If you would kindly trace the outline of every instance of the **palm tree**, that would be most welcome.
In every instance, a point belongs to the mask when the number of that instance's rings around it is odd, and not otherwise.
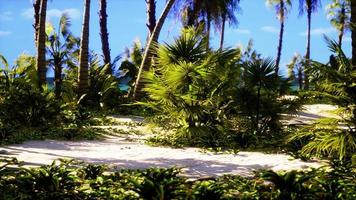
[[[35,47],[37,47],[37,43],[38,31],[39,18],[40,6],[41,1],[39,0],[35,0],[33,1],[34,15],[34,20],[33,27],[35,30],[34,36],[35,42]]]
[[[156,25],[156,1],[154,0],[145,0],[147,5],[147,15],[148,19],[147,24],[146,24],[149,31],[149,34],[148,39],[152,34]]]
[[[151,64],[152,55],[154,54],[152,47],[153,47],[153,44],[158,42],[159,35],[162,28],[164,24],[165,20],[169,13],[172,7],[175,2],[175,0],[168,0],[161,16],[158,21],[152,34],[147,44],[141,64],[139,70],[135,83],[135,86],[131,94],[133,98],[134,99],[138,97],[139,96],[135,94],[137,93],[135,92],[140,91],[140,93],[143,86],[141,82],[141,75],[143,71],[148,71],[149,68]]]
[[[321,4],[320,0],[299,0],[299,11],[300,15],[304,14],[306,11],[307,15],[307,42],[305,58],[306,60],[306,65],[307,67],[310,63],[310,57],[311,37],[311,17],[312,13],[317,12],[318,9]],[[308,77],[308,76],[305,72],[304,77],[305,75],[304,80],[305,88],[308,89],[309,82]]]
[[[78,82],[79,80],[78,87],[78,91],[79,95],[82,95],[88,92],[89,82],[89,65],[88,61],[89,57],[89,31],[90,11],[90,0],[85,0],[84,3],[84,9],[83,22],[81,39],[80,50],[79,65]]]
[[[352,0],[351,1],[351,27],[352,37],[351,35],[352,41],[352,64],[354,69],[356,69],[356,2]]]
[[[224,0],[226,1],[221,1],[222,3],[220,6],[221,19],[221,23],[220,42],[220,49],[224,48],[223,47],[225,35],[225,30],[226,22],[229,22],[230,25],[236,25],[238,22],[235,13],[235,11],[239,9],[238,4],[241,1],[239,0]]]
[[[40,9],[39,23],[37,27],[38,31],[37,55],[36,60],[36,66],[39,80],[39,84],[41,87],[41,85],[46,83],[46,70],[47,72],[46,65],[46,45],[45,47],[46,39],[46,31],[45,33],[46,25],[46,18],[47,4],[47,0],[41,0]]]
[[[349,28],[350,20],[350,6],[348,1],[346,0],[334,0],[333,2],[329,4],[327,8],[328,10],[328,15],[330,18],[331,24],[337,29],[339,33],[338,38],[338,42],[340,49],[342,46],[342,42],[345,31]]]
[[[260,60],[256,60],[249,63],[248,64],[246,74],[247,79],[251,87],[255,87],[257,90],[257,100],[256,111],[255,126],[255,130],[257,130],[257,132],[260,132],[259,121],[260,123],[261,91],[262,89],[267,88],[272,88],[276,83],[277,78],[276,80],[277,75],[275,73],[275,63],[276,62],[271,59],[264,59]]]
[[[225,30],[225,24],[227,20],[231,24],[237,24],[237,20],[234,12],[238,9],[238,4],[240,0],[180,0],[178,8],[175,12],[178,12],[181,16],[183,20],[185,20],[184,24],[188,26],[197,26],[203,22],[205,26],[207,36],[209,37],[212,23],[217,29],[221,29],[220,47],[224,46],[223,45]],[[209,41],[206,46],[209,47]]]
[[[106,10],[107,6],[107,1],[105,0],[100,0],[99,3],[100,10],[99,11],[99,16],[100,32],[102,47],[103,57],[104,63],[105,65],[109,65],[107,68],[107,74],[112,74],[111,60],[109,42],[108,36],[107,21],[107,14]]]
[[[279,70],[280,62],[281,58],[283,41],[284,29],[284,24],[286,17],[286,15],[289,11],[290,6],[291,8],[291,0],[267,0],[268,4],[273,5],[274,5],[276,11],[277,17],[280,22],[279,42],[278,44],[276,62],[276,74],[278,74]]]
[[[78,52],[79,40],[73,36],[69,30],[70,20],[67,14],[63,14],[60,19],[59,25],[58,27],[58,31],[55,31],[54,27],[50,24],[47,25],[47,32],[48,38],[46,43],[47,47],[47,51],[50,56],[49,63],[54,69],[55,89],[55,95],[57,100],[61,97],[62,83],[62,73],[63,65],[68,64],[73,54]]]

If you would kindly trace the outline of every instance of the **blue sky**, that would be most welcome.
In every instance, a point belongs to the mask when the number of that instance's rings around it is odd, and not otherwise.
[[[279,23],[275,15],[274,9],[266,6],[265,0],[241,0],[241,11],[237,14],[240,24],[236,27],[227,28],[226,35],[225,46],[231,47],[235,47],[239,45],[246,46],[249,40],[253,38],[254,44],[254,48],[265,57],[275,57],[278,40]],[[19,54],[24,53],[34,54],[33,27],[33,15],[31,0],[0,0],[0,54],[4,55],[11,64]],[[108,24],[110,45],[112,57],[118,55],[124,51],[126,47],[131,47],[134,40],[140,39],[143,43],[147,37],[146,20],[146,6],[144,0],[108,0]],[[282,68],[290,61],[293,55],[297,52],[304,56],[306,41],[306,16],[298,16],[298,1],[294,0],[294,4],[286,22],[286,27],[284,41],[284,46],[281,63]],[[323,33],[336,40],[337,32],[333,29],[329,23],[325,9],[330,0],[322,0],[322,6],[317,14],[313,14],[312,29],[312,38],[311,58],[322,62],[327,61],[330,54],[323,39]],[[76,36],[80,36],[82,18],[83,0],[49,0],[48,7],[48,20],[56,26],[58,23],[61,13],[66,12],[71,16],[72,20],[71,30]],[[98,8],[98,1],[92,0],[91,11],[90,44],[90,48],[99,53],[101,46],[99,33]],[[179,21],[172,16],[167,20],[160,36],[160,41],[169,43],[179,32],[181,26]],[[347,55],[351,55],[351,45],[350,32],[345,35],[343,47]],[[164,6],[166,0],[157,0],[157,19]],[[212,33],[212,45],[218,46],[219,38],[219,33]]]

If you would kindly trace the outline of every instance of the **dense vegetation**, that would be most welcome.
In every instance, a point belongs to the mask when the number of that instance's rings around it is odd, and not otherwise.
[[[238,0],[169,0],[157,22],[155,16],[155,1],[147,0],[149,37],[146,47],[137,42],[122,56],[111,59],[108,38],[106,0],[100,0],[100,25],[103,61],[100,54],[89,50],[90,0],[84,0],[84,20],[81,38],[74,36],[70,30],[70,18],[64,13],[57,26],[45,23],[47,0],[34,0],[34,18],[36,55],[20,55],[14,64],[10,64],[0,54],[0,144],[17,143],[32,139],[96,139],[105,131],[96,129],[91,126],[106,123],[105,116],[110,114],[143,115],[161,131],[147,141],[150,145],[191,146],[209,148],[216,150],[232,150],[247,149],[286,152],[303,159],[320,158],[328,160],[330,166],[319,169],[278,173],[271,171],[260,171],[252,178],[230,176],[192,181],[179,176],[179,169],[158,169],[110,171],[105,165],[83,165],[71,161],[55,162],[51,165],[30,169],[12,167],[20,163],[15,160],[2,159],[0,167],[0,199],[7,199],[284,199],[356,199],[356,81],[356,35],[355,26],[356,14],[355,1],[335,0],[328,7],[332,25],[339,31],[338,41],[324,37],[331,51],[330,61],[324,64],[310,59],[310,36],[311,14],[320,8],[320,0],[299,0],[300,14],[306,13],[308,21],[307,47],[305,56],[294,57],[289,67],[289,77],[280,76],[280,59],[282,52],[284,25],[290,7],[296,1],[284,0],[268,0],[269,4],[275,7],[281,26],[276,60],[264,57],[254,50],[251,41],[247,48],[223,48],[225,23],[237,24],[236,12],[240,9]],[[310,125],[286,126],[282,120],[286,114],[296,114],[304,103],[321,101],[337,106],[339,118],[321,119]],[[179,36],[171,43],[158,44],[158,38],[163,24],[170,12],[182,20],[183,27]],[[352,59],[346,56],[342,48],[342,38],[346,30],[352,30]],[[211,25],[222,30],[220,49],[214,49],[210,44]],[[50,66],[54,72],[53,82],[45,73]],[[300,90],[291,90],[296,84]]]

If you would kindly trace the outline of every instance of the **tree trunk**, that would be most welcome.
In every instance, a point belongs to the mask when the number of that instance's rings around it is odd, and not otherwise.
[[[40,9],[40,14],[38,28],[38,34],[37,39],[38,37],[37,49],[37,53],[36,64],[39,82],[40,86],[46,83],[46,70],[47,72],[46,65],[46,54],[45,56],[46,50],[46,45],[45,47],[46,39],[46,33],[45,31],[46,21],[47,1],[48,0],[41,0]]]
[[[352,61],[353,69],[356,70],[356,1],[352,0],[351,1],[351,28],[352,36],[351,34],[352,42]]]
[[[255,124],[256,122],[255,127],[258,134],[259,132],[259,122],[260,118],[259,120],[260,110],[260,104],[261,88],[262,88],[261,81],[259,83],[257,98],[257,102],[256,115],[256,120]]]
[[[340,25],[341,25],[338,36],[338,44],[341,50],[342,47],[342,44],[344,32],[346,20],[346,7],[345,9],[346,5],[344,4],[342,4],[341,10],[341,14]]]
[[[211,25],[211,21],[212,21],[211,17],[211,13],[208,7],[207,12],[207,20],[206,25],[207,29],[206,27],[207,42],[207,46],[206,48],[208,52],[210,45],[210,39]]]
[[[81,38],[79,65],[78,82],[79,80],[78,87],[78,91],[79,95],[82,95],[87,93],[88,92],[89,82],[89,65],[88,61],[89,53],[89,31],[90,11],[90,0],[85,0],[82,31]]]
[[[112,74],[111,60],[110,53],[109,41],[108,37],[107,20],[107,14],[106,10],[107,6],[107,1],[105,0],[100,0],[99,5],[100,8],[99,13],[100,34],[101,39],[103,56],[104,64],[109,66],[108,67],[106,73],[108,74]]]
[[[34,36],[35,44],[36,49],[37,47],[37,43],[38,31],[39,19],[40,9],[40,5],[41,1],[39,0],[35,0],[33,4],[34,12],[34,22],[33,27],[35,31]]]
[[[284,26],[284,21],[285,15],[284,11],[285,7],[284,4],[284,0],[280,0],[280,26],[279,41],[277,50],[276,65],[275,73],[278,75],[279,73],[280,62],[281,58],[283,44]]]
[[[149,39],[153,32],[156,25],[156,1],[154,0],[146,0],[147,8],[147,17],[148,21],[146,25],[149,31],[148,39]]]
[[[142,75],[143,71],[148,71],[150,67],[151,63],[151,60],[154,53],[152,47],[154,43],[158,42],[159,35],[164,23],[167,16],[173,5],[175,1],[176,0],[169,0],[166,5],[161,16],[160,17],[152,34],[147,44],[139,70],[136,80],[134,88],[131,94],[131,95],[133,99],[140,98],[142,95],[142,90],[143,86],[142,81]]]
[[[307,17],[308,21],[307,30],[307,46],[305,58],[306,60],[304,68],[304,87],[305,89],[309,89],[309,79],[308,75],[305,70],[305,69],[309,67],[310,63],[310,57],[311,39],[311,17],[312,11],[310,7],[311,7],[310,5],[307,11]]]
[[[60,99],[61,95],[62,85],[62,67],[60,63],[56,63],[54,64],[55,78],[54,76],[55,82],[54,81],[55,85],[55,95],[56,99]]]
[[[224,44],[225,31],[226,19],[226,14],[223,14],[222,17],[222,25],[221,29],[220,42],[220,48],[222,51]]]
[[[193,26],[197,25],[197,20],[199,15],[199,11],[201,6],[201,1],[203,0],[194,0],[193,3],[193,8],[189,15],[188,16],[187,25],[189,26]]]

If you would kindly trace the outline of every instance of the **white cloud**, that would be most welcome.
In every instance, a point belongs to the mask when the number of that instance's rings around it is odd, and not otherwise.
[[[239,34],[245,34],[246,35],[251,34],[251,31],[247,29],[236,29],[233,31]]]
[[[265,32],[274,33],[279,33],[279,29],[273,26],[264,26],[260,28],[262,29],[261,30]]]
[[[71,8],[73,9],[66,9],[62,10],[56,9],[51,9],[47,10],[47,19],[56,18],[57,18],[61,17],[63,13],[67,13],[71,19],[76,19],[80,18],[81,14],[80,10]],[[21,14],[24,18],[31,19],[33,18],[34,13],[33,8],[29,8],[24,10],[23,11]]]
[[[5,36],[11,35],[12,33],[13,32],[7,31],[1,31],[0,29],[0,37]]]
[[[67,9],[61,10],[55,9],[51,9],[47,11],[47,14],[48,18],[57,18],[61,17],[63,13],[67,13],[68,14],[70,18],[75,19],[80,18],[81,14],[81,12],[77,9]]]
[[[12,12],[6,11],[7,12],[0,13],[0,20],[4,21],[8,21],[13,19],[12,14]]]
[[[333,28],[332,27],[328,28],[320,28],[312,29],[311,31],[311,35],[314,36],[319,36],[324,34],[328,34],[336,32],[337,31]],[[307,34],[306,30],[305,32],[301,32],[300,35],[302,36],[306,36]]]

